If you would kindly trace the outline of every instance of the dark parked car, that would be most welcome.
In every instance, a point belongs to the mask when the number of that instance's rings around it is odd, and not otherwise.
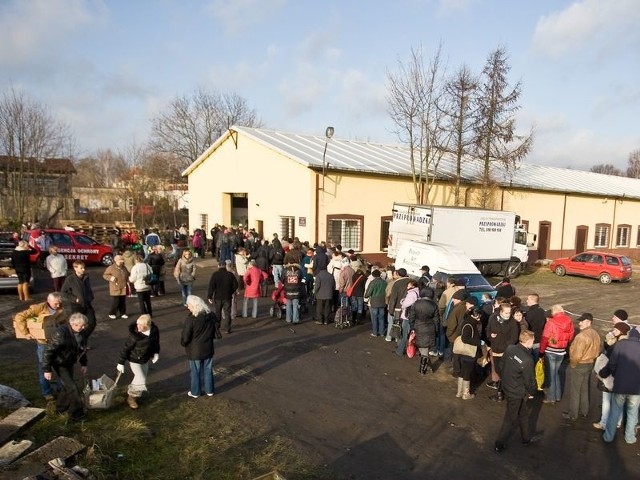
[[[571,257],[556,259],[550,265],[550,269],[559,276],[563,276],[566,274],[584,276],[599,279],[602,284],[609,284],[612,280],[623,281],[628,281],[632,275],[632,261],[626,256],[603,252],[593,251],[587,251]]]

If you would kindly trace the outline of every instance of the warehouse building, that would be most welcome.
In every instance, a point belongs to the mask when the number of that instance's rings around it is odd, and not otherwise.
[[[372,261],[384,261],[393,202],[416,203],[407,147],[339,139],[331,136],[313,136],[262,129],[233,126],[182,173],[188,178],[190,200],[189,217],[191,230],[200,225],[242,225],[253,228],[270,240],[272,233],[312,242],[325,240],[362,253]],[[562,257],[589,249],[598,249],[640,258],[640,180],[522,162],[512,175],[496,168],[490,208],[516,212],[536,239],[530,247],[530,261]],[[435,172],[429,172],[435,180],[429,191],[427,204],[454,205],[453,184],[455,165],[451,158],[442,158]],[[460,182],[462,206],[477,207],[481,166],[477,161],[463,164]]]

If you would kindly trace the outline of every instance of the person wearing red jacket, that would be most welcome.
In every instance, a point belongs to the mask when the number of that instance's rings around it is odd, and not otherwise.
[[[546,398],[542,402],[552,404],[560,401],[562,395],[559,374],[559,369],[566,355],[566,349],[569,344],[574,338],[575,331],[573,323],[571,319],[565,312],[561,305],[554,305],[551,309],[551,316],[545,325],[542,335],[540,345],[540,355],[544,355],[544,360],[547,365],[546,371],[549,377],[549,385]]]

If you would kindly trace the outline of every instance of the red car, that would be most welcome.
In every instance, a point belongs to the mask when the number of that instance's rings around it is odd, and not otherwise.
[[[556,259],[550,265],[550,270],[560,277],[566,274],[584,276],[599,279],[602,284],[609,284],[612,280],[623,281],[628,281],[632,275],[632,261],[628,257],[616,254],[594,251],[587,251],[571,257]]]
[[[58,247],[58,252],[64,256],[70,263],[76,260],[83,260],[87,264],[101,264],[107,266],[112,264],[114,255],[111,246],[99,243],[91,237],[81,232],[69,231],[61,229],[44,229],[45,234],[49,236],[50,241],[50,245]],[[36,263],[40,254],[40,249],[37,244],[36,240],[40,235],[41,230],[32,230],[24,232],[23,237],[37,252],[31,256],[31,262]]]

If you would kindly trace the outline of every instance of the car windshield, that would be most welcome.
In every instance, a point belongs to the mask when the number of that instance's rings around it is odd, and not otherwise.
[[[471,273],[467,274],[457,274],[452,275],[465,286],[468,291],[475,292],[490,292],[494,290],[494,288],[480,273]],[[436,272],[433,277],[435,281],[441,281],[446,284],[446,281],[449,275],[441,272]]]
[[[85,235],[77,235],[75,238],[77,242],[78,243],[82,245],[94,245],[98,243],[97,241]]]

